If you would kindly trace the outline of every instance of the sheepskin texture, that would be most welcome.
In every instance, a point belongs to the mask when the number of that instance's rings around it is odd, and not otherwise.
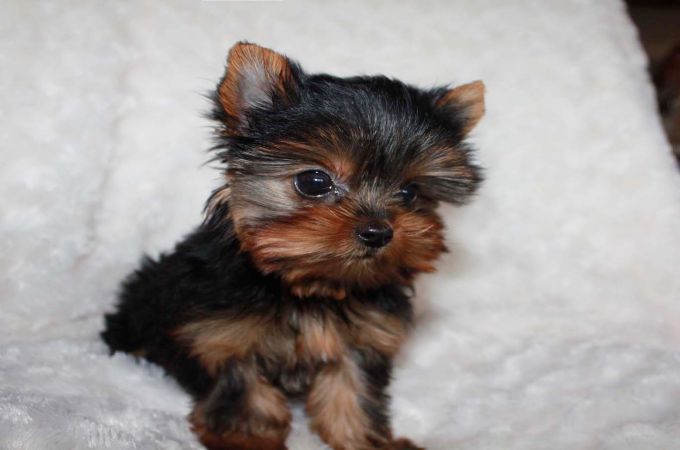
[[[617,0],[426,2],[372,1],[310,2],[143,1],[138,2],[14,1],[0,5],[1,162],[0,167],[0,449],[199,449],[185,421],[191,401],[159,368],[121,354],[110,357],[98,336],[104,312],[111,309],[119,280],[135,267],[143,251],[157,256],[200,221],[203,202],[220,177],[208,164],[211,124],[201,117],[209,105],[203,96],[221,76],[228,47],[243,38],[294,56],[309,70],[342,75],[384,73],[424,87],[483,79],[487,86],[487,114],[470,139],[480,148],[478,159],[486,168],[487,181],[471,206],[443,208],[451,252],[440,261],[438,274],[422,277],[417,286],[417,327],[398,361],[392,390],[394,429],[431,449],[680,449],[680,178],[658,120],[641,47],[622,3]],[[291,450],[322,450],[322,442],[309,432],[299,404],[289,442]]]

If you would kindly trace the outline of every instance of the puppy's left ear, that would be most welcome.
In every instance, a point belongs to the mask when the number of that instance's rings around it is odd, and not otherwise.
[[[218,87],[218,101],[225,114],[220,117],[225,123],[228,134],[240,134],[247,129],[252,115],[259,111],[264,111],[291,103],[297,98],[301,70],[298,65],[284,56],[269,49],[248,42],[239,42],[232,47],[228,55],[226,72]]]
[[[463,136],[467,135],[477,124],[483,116],[485,112],[485,104],[484,100],[485,86],[483,82],[478,80],[470,83],[459,86],[444,92],[442,96],[435,103],[439,107],[448,109],[461,121]]]

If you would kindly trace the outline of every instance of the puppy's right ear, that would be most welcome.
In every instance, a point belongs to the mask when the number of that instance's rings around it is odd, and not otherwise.
[[[253,113],[265,111],[294,102],[297,98],[301,71],[298,65],[286,57],[271,50],[257,45],[245,42],[239,42],[231,48],[228,56],[226,72],[218,87],[217,99],[224,113],[220,115],[226,126],[227,133],[231,135],[240,135],[247,131]]]
[[[474,128],[484,115],[485,111],[485,86],[483,82],[478,80],[473,82],[456,87],[445,92],[440,99],[436,103],[438,107],[450,109],[453,116],[457,118],[461,127],[463,138]]]

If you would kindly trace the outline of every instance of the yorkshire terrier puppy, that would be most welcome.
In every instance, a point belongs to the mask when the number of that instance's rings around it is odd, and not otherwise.
[[[303,399],[312,428],[333,450],[418,449],[409,440],[394,438],[390,427],[388,387],[392,361],[413,322],[409,295],[416,273],[434,271],[433,262],[444,250],[441,219],[435,211],[439,202],[462,203],[475,191],[481,177],[465,138],[484,114],[484,85],[479,81],[454,88],[422,90],[380,75],[345,78],[304,72],[299,65],[279,53],[248,43],[237,43],[229,52],[226,71],[215,92],[212,117],[218,122],[216,156],[224,165],[224,184],[207,200],[205,221],[170,253],[161,255],[157,261],[146,258],[139,269],[128,277],[122,287],[116,312],[106,315],[102,337],[111,350],[136,354],[165,368],[194,398],[195,404],[189,420],[200,441],[209,449],[284,450],[291,420],[287,399]]]

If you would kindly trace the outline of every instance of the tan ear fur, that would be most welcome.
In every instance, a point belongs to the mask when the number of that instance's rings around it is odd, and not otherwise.
[[[464,117],[463,133],[466,135],[474,128],[483,116],[485,112],[485,103],[484,99],[485,91],[485,86],[483,82],[478,80],[454,88],[445,93],[443,97],[438,101],[438,106],[450,106],[460,111]]]
[[[236,128],[245,122],[247,112],[254,108],[271,106],[274,94],[286,97],[287,91],[292,74],[291,63],[286,57],[271,50],[251,43],[239,42],[232,47],[227,58],[227,71],[218,88],[219,102],[229,117],[228,127]]]

